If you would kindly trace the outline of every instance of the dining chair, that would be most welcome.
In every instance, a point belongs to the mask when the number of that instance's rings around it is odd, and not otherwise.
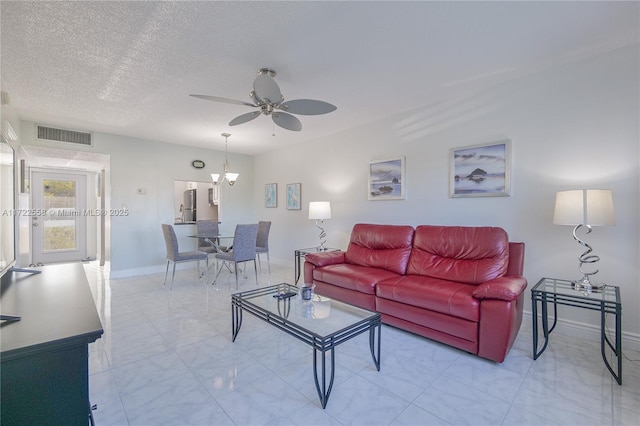
[[[219,225],[217,221],[207,220],[198,220],[196,223],[196,232],[198,239],[198,251],[202,251],[208,253],[217,253],[220,251],[225,251],[220,247],[218,238],[219,234]]]
[[[216,274],[214,280],[215,284],[223,266],[218,267],[218,261],[221,260],[224,264],[234,263],[234,272],[236,284],[236,288],[238,288],[238,263],[253,261],[256,279],[256,285],[258,285],[258,277],[256,261],[256,242],[258,231],[258,224],[238,224],[235,229],[232,249],[228,252],[218,253],[215,255],[216,261]]]
[[[167,252],[167,265],[165,275],[164,284],[165,286],[170,262],[173,262],[173,268],[170,289],[172,289],[175,276],[176,263],[193,261],[197,261],[198,277],[200,277],[200,260],[204,260],[206,263],[205,275],[207,284],[209,282],[208,275],[209,264],[208,263],[208,253],[200,251],[192,251],[180,252],[177,238],[173,226],[168,224],[161,224]]]
[[[258,231],[256,243],[256,258],[257,256],[259,266],[261,272],[261,261],[260,254],[266,253],[267,259],[269,275],[271,273],[270,266],[270,261],[268,239],[271,225],[271,221],[259,221],[258,226]]]

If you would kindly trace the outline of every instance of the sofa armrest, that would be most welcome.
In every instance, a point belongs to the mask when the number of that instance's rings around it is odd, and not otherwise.
[[[305,255],[305,261],[310,263],[317,267],[325,266],[327,265],[345,263],[345,252],[341,251],[332,251],[334,252],[312,253]]]
[[[496,299],[508,301],[512,301],[516,299],[523,293],[527,286],[527,281],[524,277],[518,276],[503,276],[480,284],[473,292],[473,297],[480,300],[485,299]]]

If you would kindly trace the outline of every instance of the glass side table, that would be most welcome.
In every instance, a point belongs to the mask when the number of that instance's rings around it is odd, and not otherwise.
[[[301,260],[306,254],[315,253],[331,252],[340,251],[340,249],[336,248],[326,248],[323,250],[319,249],[319,247],[308,248],[296,249],[294,252],[295,284],[296,286],[298,282],[301,274]]]
[[[557,324],[557,305],[563,305],[598,311],[601,313],[600,319],[601,355],[606,366],[619,385],[622,385],[621,309],[622,311],[619,287],[608,285],[601,290],[587,294],[580,290],[575,289],[571,281],[567,280],[550,278],[542,278],[531,290],[533,337],[533,355],[535,361],[545,350],[549,341],[549,336]],[[615,335],[612,342],[606,332],[606,314],[613,314],[615,318]],[[541,307],[544,342],[542,348],[538,351],[538,303]],[[606,344],[612,349],[617,361],[617,373],[612,367],[606,355]],[[553,304],[554,317],[552,325],[549,329],[548,306],[549,302]]]

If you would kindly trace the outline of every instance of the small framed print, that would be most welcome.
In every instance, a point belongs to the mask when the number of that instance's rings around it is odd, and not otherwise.
[[[511,148],[510,140],[503,140],[498,142],[451,149],[450,154],[450,197],[454,198],[471,197],[489,197],[510,196],[510,164]]]
[[[265,207],[269,208],[273,208],[277,207],[277,183],[266,183],[265,186]]]
[[[405,199],[405,161],[404,157],[399,157],[390,159],[371,161],[369,167],[368,192],[368,200],[380,201],[383,200],[400,200]]]
[[[291,184],[287,184],[287,191],[286,200],[287,210],[301,210],[301,183],[293,183]]]

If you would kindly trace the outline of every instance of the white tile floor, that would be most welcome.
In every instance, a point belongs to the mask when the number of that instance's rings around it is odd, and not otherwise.
[[[545,353],[535,362],[531,357],[531,327],[523,327],[505,363],[497,364],[432,341],[386,326],[382,329],[382,363],[380,372],[376,371],[369,352],[367,336],[361,335],[336,349],[336,381],[326,409],[321,409],[312,376],[312,350],[303,343],[247,315],[235,344],[231,342],[230,283],[234,286],[233,276],[226,271],[221,274],[219,288],[198,281],[195,268],[177,272],[173,290],[163,286],[164,273],[125,279],[108,279],[99,267],[87,263],[86,270],[104,328],[104,336],[90,346],[90,393],[97,425],[387,425],[640,425],[640,363],[623,359],[623,386],[617,385],[601,361],[599,343],[554,334]],[[270,280],[265,267],[260,276],[260,285],[293,281],[293,270],[272,265]],[[252,267],[248,278],[240,280],[240,290],[256,288]],[[628,358],[640,360],[640,353],[624,350]]]

